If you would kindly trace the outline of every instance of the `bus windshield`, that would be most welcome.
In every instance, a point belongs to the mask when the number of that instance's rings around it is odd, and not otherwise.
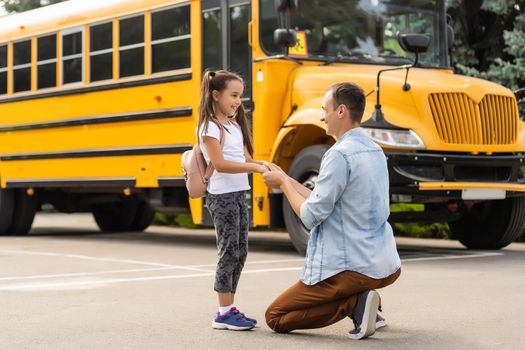
[[[441,0],[310,0],[308,1],[299,1],[299,10],[291,13],[291,27],[306,38],[304,57],[328,61],[358,62],[393,65],[410,63],[414,59],[414,55],[403,50],[398,43],[397,38],[398,33],[423,33],[431,36],[431,43],[428,51],[420,56],[420,65],[428,67],[448,67],[448,62],[445,38],[445,14]],[[270,55],[282,53],[282,49],[276,46],[273,41],[273,32],[279,26],[279,17],[274,7],[274,0],[260,0],[261,39],[264,50]]]

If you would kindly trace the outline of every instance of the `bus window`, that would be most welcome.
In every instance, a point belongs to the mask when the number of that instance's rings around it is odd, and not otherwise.
[[[91,82],[111,79],[113,70],[113,45],[112,41],[113,23],[108,21],[107,23],[92,25],[90,27],[90,80]]]
[[[152,13],[151,27],[152,72],[154,73],[190,67],[190,5],[167,9],[162,9]]]
[[[138,15],[138,16],[123,18],[119,20],[119,60],[120,78],[125,77],[145,74],[144,73],[144,15]]]
[[[221,13],[220,8],[215,8],[213,9],[205,10],[202,15],[203,23],[203,29],[202,33],[203,39],[203,69],[217,70],[222,68],[222,62],[221,27]]]
[[[232,6],[230,9],[230,24],[231,28],[230,33],[231,40],[230,51],[230,69],[240,74],[245,79],[245,86],[244,97],[251,97],[251,59],[250,48],[248,42],[248,24],[250,20],[250,4],[241,4],[243,5]]]
[[[31,40],[23,40],[25,41],[15,42],[13,46],[14,48],[14,64],[13,68],[14,80],[14,92],[30,91],[31,87]]]
[[[0,95],[6,94],[7,92],[7,46],[7,44],[0,45]]]
[[[249,1],[241,0],[207,0],[202,2],[202,26],[202,54],[203,70],[208,69],[214,70],[219,69],[229,69],[241,75],[245,81],[245,88],[244,97],[251,98],[251,49],[248,44],[248,24],[251,18]]]
[[[83,60],[82,55],[83,49],[82,28],[76,28],[67,30],[62,33],[62,64],[63,84],[79,83],[83,81]]]
[[[56,61],[57,63],[56,54],[57,53],[56,46],[56,34],[53,34],[37,38],[37,88],[40,89],[48,88],[56,86]]]

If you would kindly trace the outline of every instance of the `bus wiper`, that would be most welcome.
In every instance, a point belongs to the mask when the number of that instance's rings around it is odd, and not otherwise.
[[[386,58],[386,59],[390,58],[399,60],[400,59],[411,62],[413,61],[408,57],[399,55],[385,54],[381,54],[376,56],[377,57]]]
[[[335,62],[347,62],[351,61],[355,59],[370,59],[371,57],[372,56],[366,54],[355,52],[357,53],[352,53],[349,55],[342,56],[344,55],[339,54],[336,56],[331,57],[325,60],[324,62],[319,65],[321,66],[326,66],[331,64]]]
[[[280,55],[276,55],[270,56],[257,58],[253,59],[253,62],[260,62],[273,59],[280,59],[293,61],[301,65],[304,63],[299,60],[299,59],[282,54],[278,54]]]

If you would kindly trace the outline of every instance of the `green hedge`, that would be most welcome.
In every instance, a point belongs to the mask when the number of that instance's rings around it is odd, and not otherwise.
[[[447,223],[418,224],[414,223],[398,223],[393,225],[393,228],[396,235],[401,236],[424,238],[447,239],[451,239],[451,233]],[[193,224],[192,219],[190,214],[178,214],[176,215],[160,213],[156,213],[154,224],[172,226],[186,228],[197,228],[200,226]],[[424,205],[418,204],[395,204],[391,206],[391,212],[410,211],[420,211],[424,210]],[[525,242],[525,226],[522,233],[522,235],[516,240],[519,242]]]
[[[426,238],[451,239],[451,233],[447,223],[418,224],[416,223],[405,223],[399,224],[393,224],[393,228],[396,235],[401,236],[405,236]],[[405,204],[401,203],[391,205],[391,212],[414,211],[424,211],[424,205],[420,204]],[[525,227],[523,227],[521,236],[515,241],[520,242],[525,242]]]
[[[190,214],[175,214],[177,215],[170,214],[166,214],[157,212],[154,220],[153,224],[160,225],[173,226],[185,228],[197,228],[198,225],[193,224],[192,218]]]

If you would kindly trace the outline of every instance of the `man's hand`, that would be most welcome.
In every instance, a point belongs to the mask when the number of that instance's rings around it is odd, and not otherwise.
[[[266,185],[271,188],[280,188],[281,185],[287,180],[288,176],[281,168],[276,165],[272,163],[269,166],[270,170],[263,173],[263,177]]]
[[[261,174],[265,172],[270,170],[270,165],[271,163],[264,161],[259,161],[253,160],[253,163],[255,163],[258,165],[257,168],[256,172],[261,173]]]
[[[268,167],[272,172],[276,172],[281,173],[285,176],[288,177],[288,175],[277,165],[273,163],[268,163]]]
[[[269,165],[270,170],[262,174],[266,185],[271,188],[277,188],[281,189],[284,195],[285,195],[296,215],[300,216],[301,206],[309,195],[309,190],[290,177],[278,166],[273,163]],[[295,188],[296,187],[300,188],[300,192]],[[307,190],[308,192],[303,195]]]

